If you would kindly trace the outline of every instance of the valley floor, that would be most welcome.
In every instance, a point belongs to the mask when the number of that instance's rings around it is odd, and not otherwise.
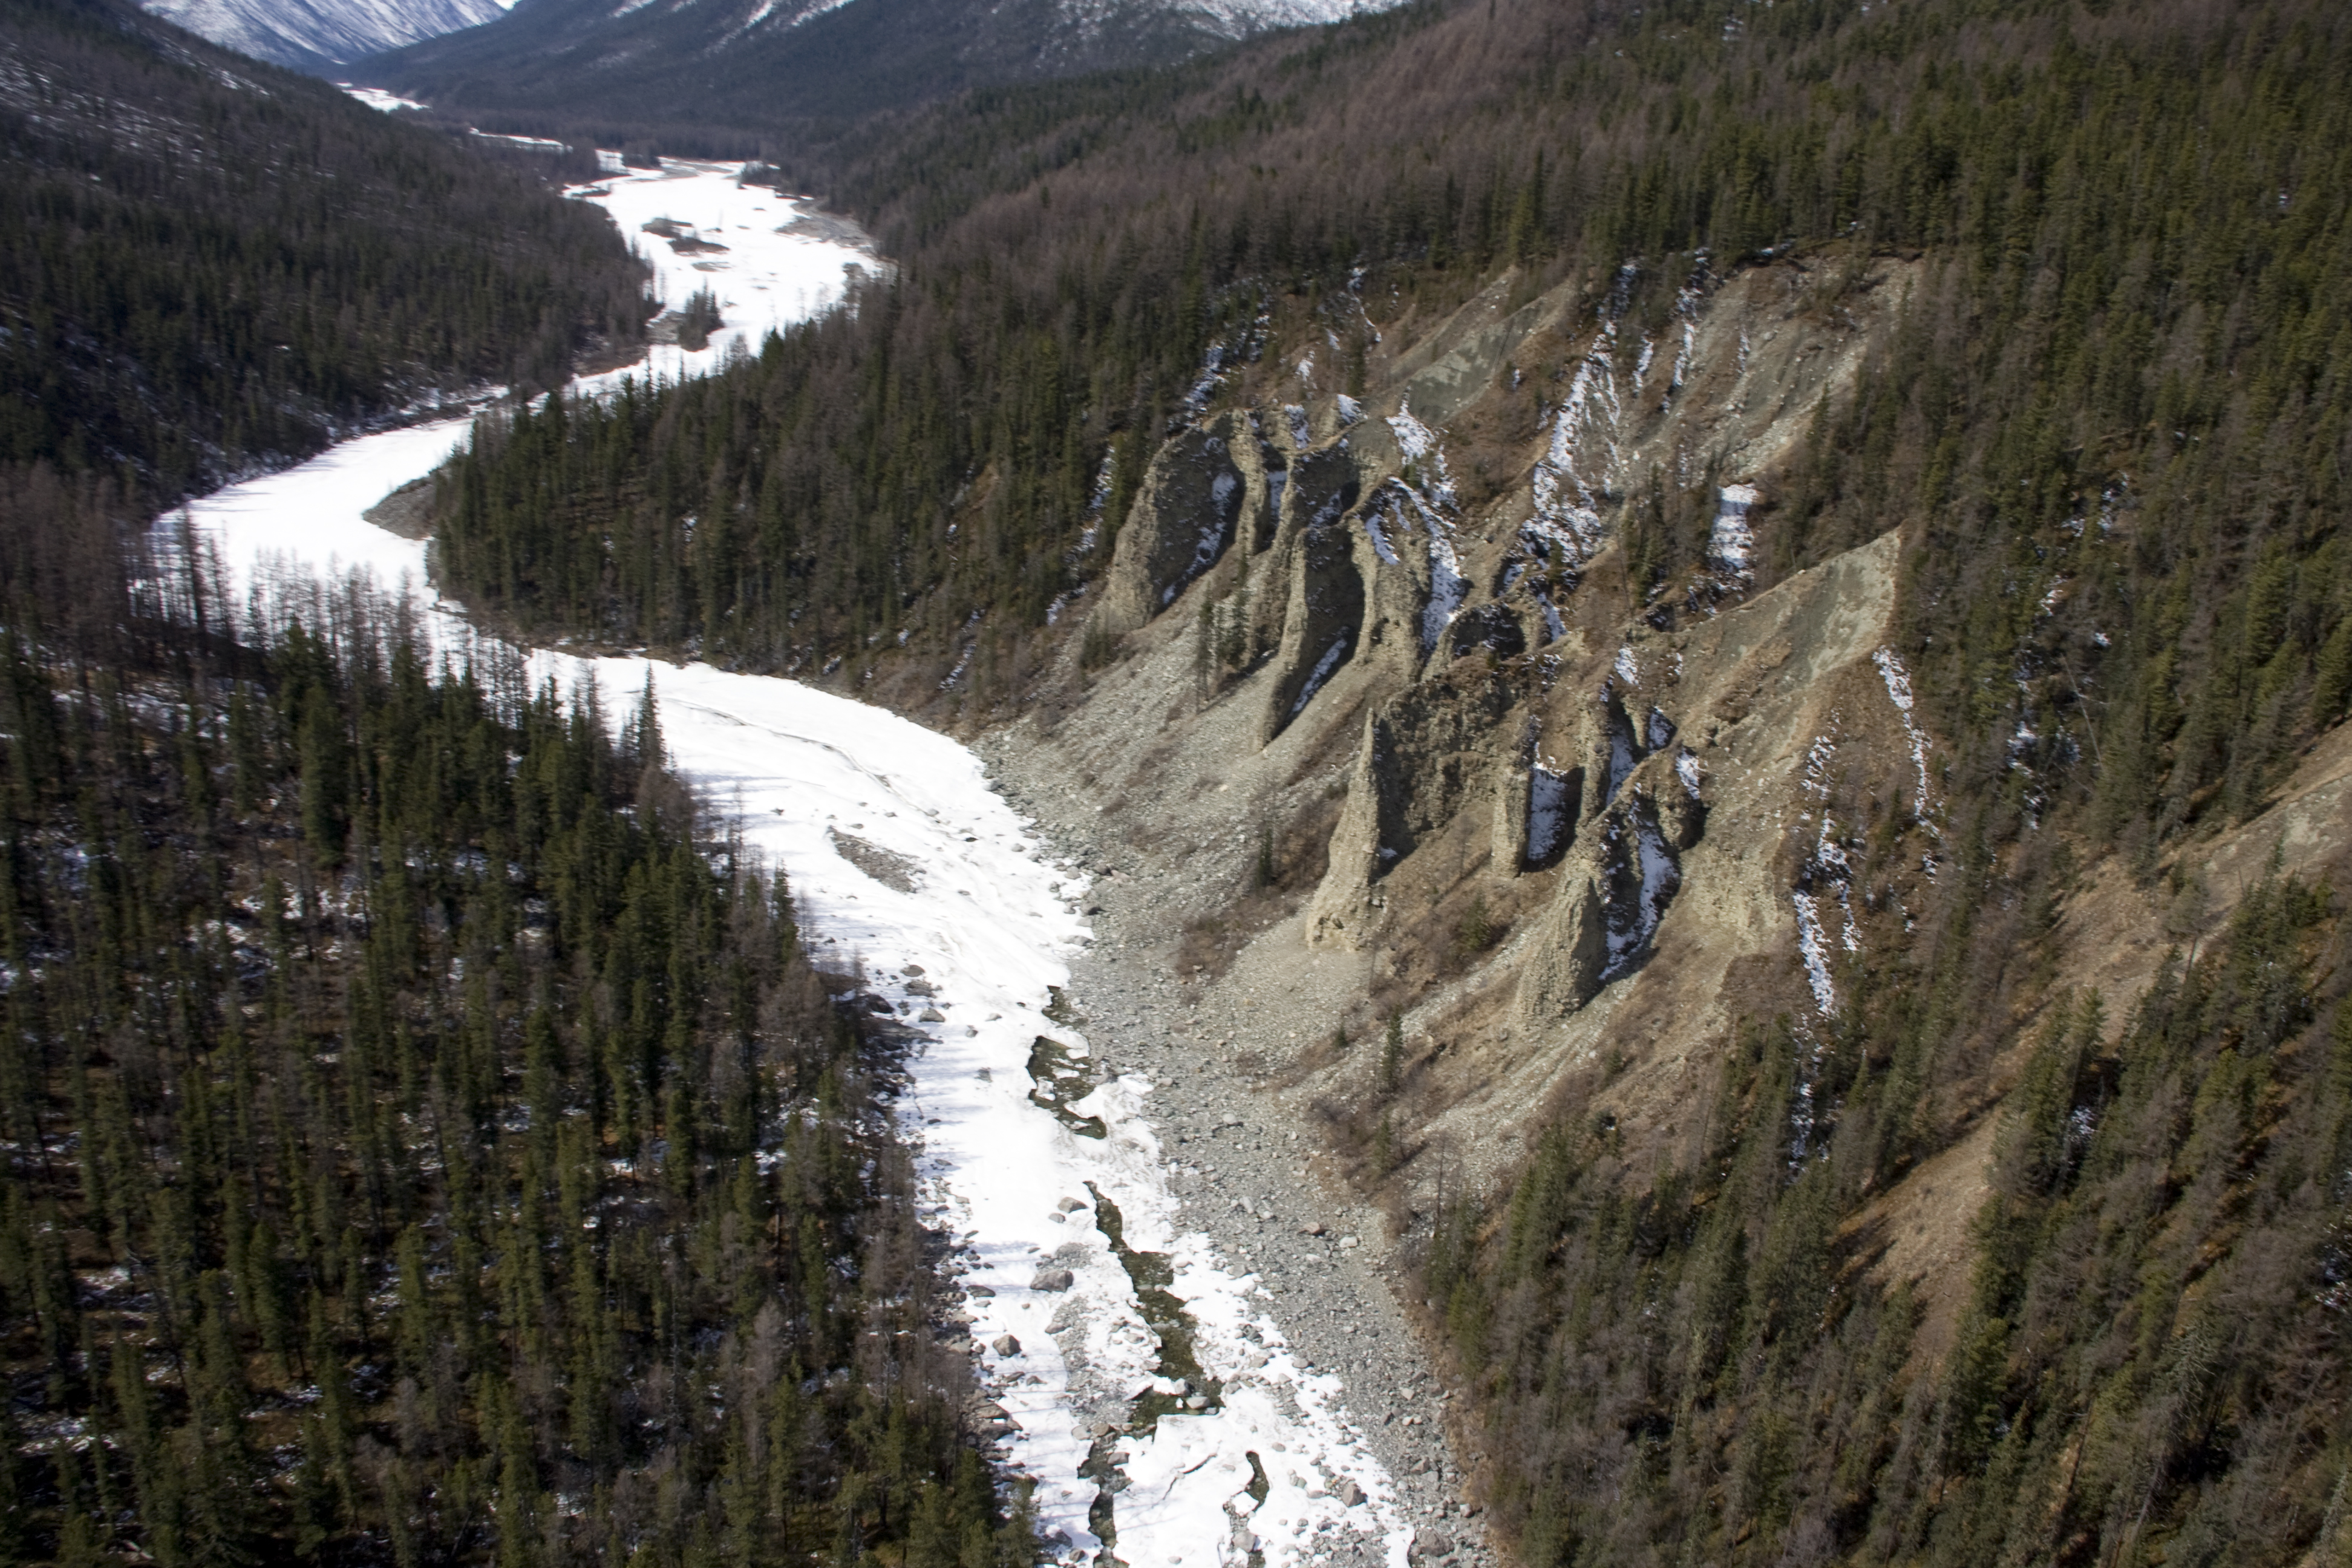
[[[592,678],[618,723],[651,678],[670,761],[792,884],[812,954],[908,1046],[903,1129],[921,1144],[928,1223],[949,1235],[963,1304],[941,1331],[972,1353],[987,1400],[974,1415],[1010,1471],[1034,1479],[1040,1532],[1055,1557],[1075,1563],[1112,1543],[1128,1564],[1387,1563],[1454,1552],[1478,1562],[1474,1525],[1438,1508],[1453,1469],[1438,1441],[1443,1408],[1381,1275],[1381,1237],[1372,1217],[1322,1205],[1300,1132],[1218,1057],[1207,1060],[1148,1019],[1173,1023],[1174,986],[1149,980],[1140,943],[1164,937],[1126,884],[1100,892],[1116,941],[1092,948],[1078,909],[1095,892],[991,786],[971,752],[898,716],[782,679],[543,650],[528,655],[528,679],[574,689]],[[426,590],[425,545],[377,527],[362,515],[386,494],[429,471],[467,433],[459,420],[350,442],[298,468],[224,491],[189,508],[240,589],[330,606],[335,580],[354,570],[414,595],[436,641],[453,658],[483,647],[459,611]],[[715,278],[730,328],[700,354],[665,354],[657,372],[686,372],[832,297],[816,284],[851,251],[789,235],[726,253],[742,263],[712,269],[709,251],[655,252],[669,294]],[[621,176],[593,193],[630,226],[664,217],[705,234],[758,206],[763,221],[786,203],[736,186],[730,169],[674,167],[658,176]],[[1185,1024],[1245,1041],[1248,1017],[1213,1006]]]
[[[980,746],[995,779],[1059,851],[1095,872],[1089,910],[1097,942],[1072,963],[1069,997],[1107,1070],[1141,1074],[1165,1086],[1151,1107],[1171,1160],[1182,1227],[1203,1230],[1217,1249],[1255,1273],[1259,1290],[1306,1367],[1338,1377],[1367,1447],[1398,1480],[1397,1506],[1419,1559],[1493,1563],[1476,1502],[1466,1496],[1453,1405],[1396,1294],[1411,1283],[1384,1215],[1355,1199],[1329,1163],[1310,1105],[1275,1084],[1271,1075],[1365,994],[1370,965],[1362,954],[1307,948],[1297,914],[1265,932],[1226,973],[1186,984],[1176,976],[1182,916],[1216,894],[1198,868],[1142,854],[1111,832],[1053,751],[999,737]]]

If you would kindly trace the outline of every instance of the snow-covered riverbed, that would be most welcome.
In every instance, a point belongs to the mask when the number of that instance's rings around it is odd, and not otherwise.
[[[1255,1279],[1184,1228],[1140,1075],[1097,1082],[1087,1040],[1048,1014],[1088,932],[1078,910],[1085,878],[1056,863],[963,746],[894,714],[785,680],[630,658],[584,658],[544,649],[529,655],[532,676],[573,687],[593,675],[616,721],[652,677],[673,762],[791,882],[825,968],[856,967],[924,1042],[914,1048],[901,1123],[920,1142],[930,1221],[956,1236],[984,1384],[1007,1415],[1006,1462],[1034,1479],[1040,1527],[1066,1561],[1095,1555],[1106,1518],[1128,1564],[1241,1564],[1254,1549],[1271,1568],[1342,1554],[1403,1563],[1409,1541],[1391,1479],[1348,1424],[1338,1379],[1301,1369]],[[872,267],[869,256],[791,227],[791,200],[737,182],[733,166],[674,163],[604,181],[593,192],[654,261],[671,302],[708,284],[719,299],[727,327],[698,354],[667,347],[652,366],[664,376],[700,373],[727,352],[838,300],[847,265]],[[189,509],[239,584],[276,574],[312,579],[361,571],[430,606],[423,546],[366,523],[361,512],[444,459],[467,435],[461,419],[352,440],[291,471],[231,488]],[[436,605],[426,619],[446,649],[462,651],[474,635],[452,606]],[[675,248],[640,226],[663,216],[728,249]],[[582,383],[592,392],[645,366]]]

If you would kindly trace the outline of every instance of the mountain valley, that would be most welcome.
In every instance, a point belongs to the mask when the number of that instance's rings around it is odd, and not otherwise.
[[[1423,2],[1364,13],[947,5],[580,6],[543,0],[357,68],[434,111],[382,116],[91,0],[7,0],[18,242],[0,577],[7,859],[0,1336],[14,1384],[0,1552],[31,1561],[559,1562],[1552,1568],[1622,1563],[2326,1566],[2351,1560],[2352,1023],[2340,890],[2352,872],[2352,22],[2315,1]],[[232,243],[180,159],[240,173],[304,261]]]

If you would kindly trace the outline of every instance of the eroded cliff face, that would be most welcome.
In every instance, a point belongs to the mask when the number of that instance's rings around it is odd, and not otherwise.
[[[1354,964],[1363,1001],[1348,1018],[1298,1015],[1277,1033],[1300,1044],[1269,1071],[1342,1130],[1378,1097],[1391,1189],[1435,1178],[1489,1182],[1516,1165],[1527,1136],[1598,1083],[1630,1159],[1688,1160],[1703,1133],[1713,1065],[1744,1021],[1832,1016],[1850,976],[1907,942],[1927,882],[1953,873],[1937,739],[1924,728],[1892,636],[1906,541],[1897,530],[1800,571],[1775,568],[1775,503],[1815,414],[1888,335],[1914,276],[1886,259],[1836,271],[1780,264],[1692,281],[1645,334],[1625,307],[1625,280],[1596,279],[1515,303],[1507,279],[1443,321],[1390,327],[1373,359],[1371,395],[1341,397],[1308,355],[1265,399],[1178,432],[1158,453],[1120,535],[1095,626],[1120,638],[1120,658],[1098,673],[1062,672],[1082,699],[1034,712],[1016,730],[1167,891],[1164,961],[1199,986],[1247,984],[1253,1005],[1282,1009],[1286,964]],[[1979,1137],[1889,1191],[1880,1267],[1924,1279],[1957,1267]],[[2315,865],[2342,855],[2341,768],[2294,785]],[[1358,1038],[1402,1015],[1402,1091],[1378,1052],[1317,1044],[1343,1024]],[[2126,918],[2082,938],[2058,963],[2130,988],[2106,943]],[[1999,1063],[1979,1105],[1940,1108],[1963,1125],[2005,1089]],[[1643,554],[1678,527],[1664,574]],[[2226,891],[2199,909],[2209,926],[2226,913]],[[1945,1194],[1916,1214],[1916,1180]]]

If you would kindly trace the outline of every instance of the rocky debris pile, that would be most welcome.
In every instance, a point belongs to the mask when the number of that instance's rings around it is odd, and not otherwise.
[[[1305,972],[1279,1011],[1256,1005],[1241,978],[1219,984],[1179,983],[1171,966],[1186,896],[1169,890],[1186,872],[1107,852],[1091,831],[1097,820],[1058,779],[1024,770],[1035,751],[982,744],[994,773],[1021,811],[1036,816],[1057,851],[1100,874],[1115,861],[1136,873],[1125,880],[1097,874],[1092,896],[1097,943],[1074,964],[1065,1003],[1093,1047],[1098,1073],[1140,1075],[1154,1085],[1144,1107],[1172,1162],[1183,1228],[1203,1231],[1222,1256],[1255,1272],[1268,1310],[1305,1368],[1340,1381],[1348,1422],[1397,1480],[1399,1510],[1412,1529],[1414,1562],[1492,1568],[1476,1500],[1464,1494],[1468,1464],[1453,1450],[1449,1405],[1393,1292],[1395,1263],[1381,1215],[1353,1203],[1322,1166],[1304,1109],[1250,1068],[1287,1059],[1297,1048],[1290,1020],[1320,1004],[1337,1012],[1356,998],[1354,972],[1335,960],[1317,965],[1329,975],[1320,985]],[[1336,1539],[1329,1561],[1368,1568],[1384,1560],[1371,1542]],[[1332,1492],[1351,1509],[1363,1500],[1349,1480]]]

